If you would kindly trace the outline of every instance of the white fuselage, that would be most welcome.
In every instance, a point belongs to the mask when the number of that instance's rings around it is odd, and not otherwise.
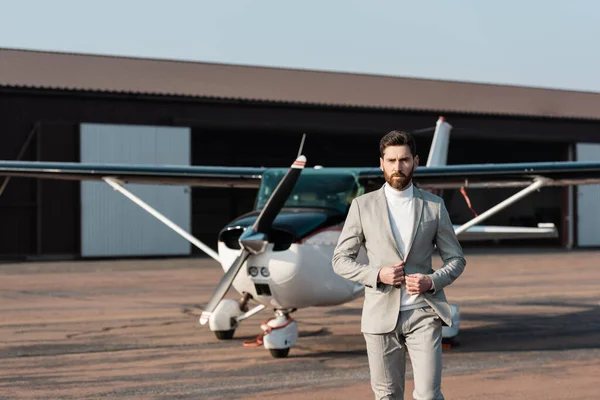
[[[241,294],[247,292],[258,302],[268,307],[283,309],[300,308],[314,306],[331,306],[346,303],[362,295],[365,286],[340,277],[333,271],[332,256],[339,237],[341,226],[324,230],[298,243],[292,243],[288,249],[283,251],[272,251],[273,245],[269,244],[266,251],[258,255],[250,255],[233,282],[234,289]],[[225,273],[240,254],[240,250],[228,248],[223,242],[218,241],[218,251]],[[464,240],[475,240],[482,235],[482,229],[487,227],[473,227]],[[368,264],[365,250],[362,247],[356,261]],[[257,276],[250,276],[249,267],[257,267]],[[265,267],[268,271],[268,276],[264,276],[260,271]]]
[[[332,258],[339,231],[327,231],[326,243],[317,243],[313,240],[301,243],[292,243],[288,249],[283,251],[272,251],[273,246],[271,243],[263,254],[251,255],[245,263],[233,282],[233,287],[241,294],[246,291],[258,302],[268,307],[283,309],[300,308],[314,306],[329,306],[342,304],[358,297],[363,294],[364,286],[341,277],[333,271]],[[218,242],[218,250],[224,271],[228,270],[239,254],[241,250],[230,249],[222,242]],[[250,276],[249,267],[257,267],[259,273],[255,276]],[[366,262],[365,252],[361,250],[358,261]],[[261,268],[268,268],[268,276],[263,276]],[[264,291],[264,285],[268,285],[269,294]]]

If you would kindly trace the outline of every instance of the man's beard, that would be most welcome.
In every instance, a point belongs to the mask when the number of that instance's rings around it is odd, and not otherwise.
[[[399,172],[392,173],[391,175],[387,175],[384,171],[384,175],[387,183],[392,187],[397,190],[402,190],[406,188],[410,183],[412,179],[414,170],[410,170],[412,171],[407,175],[405,175]],[[392,179],[396,177],[400,179]]]

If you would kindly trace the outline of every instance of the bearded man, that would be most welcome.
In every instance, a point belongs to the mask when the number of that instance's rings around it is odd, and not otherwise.
[[[452,326],[451,311],[443,290],[458,278],[466,266],[461,247],[457,239],[443,199],[426,191],[421,191],[413,185],[412,179],[419,162],[414,139],[410,134],[400,131],[391,131],[380,140],[380,164],[386,183],[378,190],[356,197],[352,202],[332,259],[334,271],[342,277],[365,285],[365,297],[361,321],[361,330],[365,339],[371,379],[371,386],[376,399],[404,399],[406,353],[410,355],[415,389],[412,394],[414,399],[440,400],[444,398],[441,389],[442,363],[442,325]],[[442,266],[435,271],[432,267],[432,255],[436,247],[443,262]],[[367,251],[368,265],[355,261],[362,246]]]

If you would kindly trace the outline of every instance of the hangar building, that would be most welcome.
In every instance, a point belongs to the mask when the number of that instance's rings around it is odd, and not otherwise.
[[[383,134],[395,128],[415,133],[421,158],[426,157],[437,119],[441,114],[453,126],[448,163],[520,162],[600,159],[600,94],[571,91],[321,71],[7,49],[0,49],[0,160],[22,160],[240,166],[288,166],[295,155],[303,132],[307,134],[305,150],[309,166],[378,166],[378,141]],[[201,253],[135,206],[100,184],[0,177],[0,259],[14,259],[181,255]],[[487,224],[535,226],[538,222],[554,222],[559,229],[559,239],[532,240],[524,244],[566,247],[600,246],[599,189],[595,186],[572,188],[545,188],[488,220]],[[216,234],[228,221],[253,207],[255,190],[243,189],[138,187],[139,195],[207,244],[216,249]],[[511,189],[477,190],[468,192],[474,208],[480,213],[515,192]],[[444,196],[454,223],[465,222],[473,216],[459,192],[446,190]],[[508,241],[496,245],[515,245]]]

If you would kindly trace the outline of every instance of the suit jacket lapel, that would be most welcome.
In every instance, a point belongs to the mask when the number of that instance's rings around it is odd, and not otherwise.
[[[424,205],[424,203],[421,191],[415,187],[413,187],[413,191],[414,197],[413,199],[414,203],[414,221],[412,234],[409,243],[407,244],[405,257],[407,258],[410,251],[418,230],[422,216]]]
[[[377,198],[378,204],[379,202],[377,209],[382,211],[377,214],[381,216],[380,220],[383,227],[385,231],[386,236],[402,260],[404,259],[395,239],[392,229],[390,220],[391,220],[385,196],[384,188],[382,185],[382,188],[378,190]]]

